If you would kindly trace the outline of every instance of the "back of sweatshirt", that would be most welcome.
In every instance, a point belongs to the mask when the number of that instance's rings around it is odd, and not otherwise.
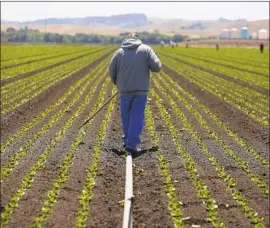
[[[109,67],[109,73],[111,77],[112,81],[117,87],[120,94],[144,94],[149,91],[150,81],[150,70],[153,72],[159,72],[161,69],[161,63],[152,48],[147,45],[143,44],[139,39],[128,39],[124,40],[120,49],[115,52],[111,60]]]

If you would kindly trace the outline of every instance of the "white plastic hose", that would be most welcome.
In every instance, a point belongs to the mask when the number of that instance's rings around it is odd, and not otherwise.
[[[121,227],[126,228],[132,228],[132,206],[134,198],[133,191],[133,180],[132,161],[132,156],[129,152],[126,158],[126,171],[125,190],[125,202],[124,207],[123,226]]]

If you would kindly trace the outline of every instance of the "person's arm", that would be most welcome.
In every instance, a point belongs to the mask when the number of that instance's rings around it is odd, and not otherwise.
[[[117,74],[117,56],[118,52],[115,52],[114,55],[113,55],[109,65],[109,74],[111,78],[111,81],[115,84],[116,84]]]
[[[149,63],[149,67],[152,72],[158,72],[160,71],[162,66],[161,62],[151,47],[149,50],[149,57],[148,59]]]

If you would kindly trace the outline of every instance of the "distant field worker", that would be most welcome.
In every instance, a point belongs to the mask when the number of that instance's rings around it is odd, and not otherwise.
[[[159,72],[162,66],[161,62],[155,53],[152,48],[142,43],[137,34],[131,33],[122,43],[121,48],[114,53],[109,66],[109,72],[112,82],[116,85],[120,95],[120,100],[121,116],[123,132],[123,145],[126,150],[132,153],[137,152],[141,149],[137,147],[140,143],[140,136],[142,132],[144,124],[144,114],[147,101],[147,95],[149,90],[150,80],[150,70],[153,72]]]
[[[219,50],[219,43],[216,43],[216,50]]]
[[[260,50],[262,54],[264,50],[264,44],[262,42],[260,45]]]

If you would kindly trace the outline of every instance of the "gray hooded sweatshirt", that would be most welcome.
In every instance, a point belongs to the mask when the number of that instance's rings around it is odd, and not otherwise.
[[[120,94],[128,94],[132,95],[141,94],[145,94],[149,91],[150,79],[150,74],[149,69],[153,72],[159,72],[161,69],[161,63],[157,56],[151,47],[144,44],[138,39],[127,39],[123,41],[121,48],[116,51],[113,56],[110,63],[109,68],[109,73],[112,81],[117,87]]]

